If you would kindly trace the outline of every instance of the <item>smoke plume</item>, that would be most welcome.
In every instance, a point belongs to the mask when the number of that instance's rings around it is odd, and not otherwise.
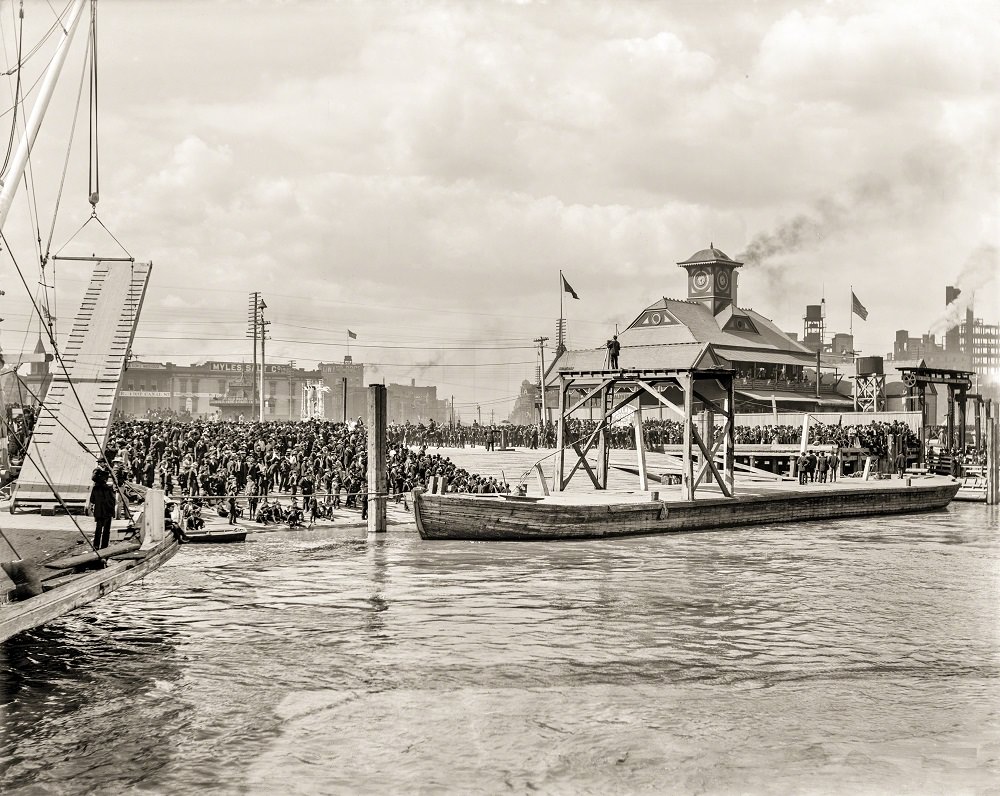
[[[828,236],[871,219],[873,211],[890,206],[898,200],[885,177],[871,177],[857,183],[840,196],[829,196],[816,201],[810,213],[801,214],[780,223],[775,230],[757,234],[738,258],[750,266],[766,265],[768,261],[778,256],[802,250],[820,242]]]
[[[974,299],[975,292],[995,280],[1000,266],[1000,253],[995,245],[982,243],[967,258],[953,284],[961,293],[929,327],[929,333],[936,334],[942,333],[960,323],[963,315]]]
[[[809,211],[780,222],[774,230],[757,234],[738,258],[749,266],[761,266],[775,287],[780,287],[787,270],[780,264],[770,262],[781,256],[812,248],[827,238],[842,232],[860,229],[903,215],[927,212],[928,207],[946,202],[955,190],[957,178],[963,163],[960,153],[946,147],[934,147],[921,151],[914,151],[906,155],[888,174],[871,174],[856,180],[845,188],[817,200]]]

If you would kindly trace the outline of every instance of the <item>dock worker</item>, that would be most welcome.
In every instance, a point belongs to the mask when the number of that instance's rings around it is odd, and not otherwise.
[[[829,462],[825,452],[821,452],[816,464],[817,479],[819,483],[825,483],[827,479],[827,474],[829,466]]]
[[[607,341],[606,346],[608,350],[609,362],[609,368],[613,370],[619,369],[619,355],[621,347],[616,334],[611,338],[613,339]]]
[[[808,456],[805,451],[802,451],[798,457],[796,462],[800,485],[806,485],[808,478],[808,463],[809,461]]]
[[[108,547],[110,540],[111,521],[115,514],[116,502],[115,491],[109,483],[110,472],[103,467],[97,467],[92,474],[93,486],[89,497],[88,506],[95,519],[95,531],[93,545],[97,551]]]

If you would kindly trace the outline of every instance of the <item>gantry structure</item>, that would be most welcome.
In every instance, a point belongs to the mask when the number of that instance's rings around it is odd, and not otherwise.
[[[719,367],[559,370],[558,375],[557,457],[554,483],[557,492],[564,491],[576,473],[583,471],[597,490],[607,489],[610,445],[609,435],[613,424],[622,421],[622,415],[631,411],[631,423],[635,436],[640,487],[648,489],[642,422],[643,407],[666,407],[683,422],[681,482],[683,499],[693,501],[699,487],[715,484],[725,497],[734,497],[735,403],[733,369]],[[568,422],[575,412],[596,400],[601,409],[596,428],[584,439],[570,440],[567,433]],[[586,458],[595,449],[597,454],[596,468]],[[721,426],[716,428],[716,417],[722,420]]]

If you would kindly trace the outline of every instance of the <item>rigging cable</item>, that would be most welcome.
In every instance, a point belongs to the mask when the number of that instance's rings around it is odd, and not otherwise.
[[[96,0],[91,0],[91,19],[89,44],[91,49],[90,68],[90,110],[89,125],[90,143],[89,166],[89,200],[96,215],[96,206],[99,200],[100,179],[99,170],[98,113],[98,86]]]
[[[18,111],[21,104],[21,79],[22,75],[21,66],[21,56],[23,41],[23,21],[24,17],[23,0],[21,0],[19,12],[19,20],[17,36],[16,67],[16,76],[13,111],[14,115],[4,161],[0,174],[6,174],[13,148],[19,115]],[[13,4],[11,8],[13,13]]]
[[[74,516],[66,505],[53,482],[48,473],[30,452],[28,446],[23,449],[25,458],[36,466],[37,471],[60,505],[64,513],[69,516],[75,527],[97,557],[99,561],[105,562],[105,558],[101,553],[94,545],[87,533],[82,529]],[[5,417],[3,420],[9,433],[10,426]],[[32,440],[34,440],[35,435],[31,434]]]
[[[56,346],[54,339],[50,332],[49,341],[53,348],[53,354],[59,365],[90,432],[98,448],[99,454],[99,460],[103,460],[108,468],[109,472],[114,471],[107,459],[106,452],[102,449],[100,440],[90,420],[88,413],[81,400],[75,384],[69,373],[64,361]],[[19,266],[2,229],[0,229],[0,240],[4,244],[25,289],[36,313],[40,312]],[[81,445],[85,444],[74,435],[74,440]]]
[[[70,135],[56,199],[49,234],[41,260],[43,272],[42,279],[44,283],[44,270],[49,261],[52,242],[67,175],[68,169],[77,123],[88,62],[91,56],[91,43],[88,39],[84,57],[84,63],[81,72],[73,118],[70,129]],[[52,304],[56,305],[55,284],[55,276],[56,262],[52,260],[52,285],[53,293]],[[54,336],[54,323],[56,319],[47,308],[47,319]],[[48,304],[48,296],[46,292],[46,304]]]

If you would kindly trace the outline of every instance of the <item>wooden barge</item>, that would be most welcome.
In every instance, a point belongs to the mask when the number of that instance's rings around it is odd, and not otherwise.
[[[84,554],[33,564],[22,562],[5,563],[5,568],[17,587],[4,595],[5,604],[0,605],[0,643],[18,633],[41,625],[89,603],[141,578],[162,566],[177,552],[179,544],[172,534],[168,534],[145,548],[139,542],[118,544],[101,551],[102,562],[96,554]]]
[[[761,490],[732,497],[704,497],[693,501],[650,499],[650,493],[612,494],[565,494],[529,498],[506,495],[453,494],[429,494],[416,490],[412,499],[415,521],[421,538],[479,541],[532,541],[593,538],[700,531],[730,527],[910,513],[944,508],[955,496],[962,484],[949,478],[932,476],[907,481],[847,482]]]

